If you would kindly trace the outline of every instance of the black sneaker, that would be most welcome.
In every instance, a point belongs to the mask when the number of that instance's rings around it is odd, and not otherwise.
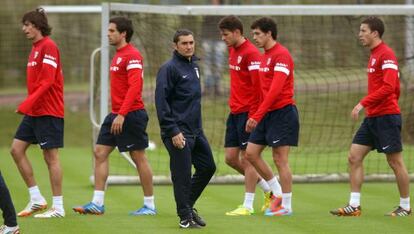
[[[193,220],[199,225],[203,227],[207,226],[206,225],[206,222],[198,215],[198,211],[194,208],[193,207],[192,212]]]
[[[412,212],[411,208],[410,210],[406,210],[403,208],[399,206],[395,210],[384,215],[389,216],[410,216]]]
[[[191,219],[186,219],[180,220],[179,224],[180,228],[187,229],[197,228],[201,228],[201,226],[194,221],[194,220],[190,218]]]

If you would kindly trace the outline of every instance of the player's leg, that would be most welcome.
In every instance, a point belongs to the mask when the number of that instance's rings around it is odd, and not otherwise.
[[[116,136],[116,140],[119,151],[124,152],[129,152],[132,160],[136,166],[137,172],[139,176],[144,195],[144,205],[140,208],[130,213],[130,215],[156,215],[153,191],[152,170],[145,154],[145,150],[148,146],[148,136],[146,131],[148,120],[148,115],[144,109],[140,109],[128,113],[125,117],[122,133]]]
[[[240,159],[240,151],[239,147],[226,147],[225,150],[225,160],[226,164],[235,170],[242,175],[244,175],[244,169]]]
[[[279,109],[278,109],[268,113],[268,120],[265,125],[266,131],[266,141],[268,145],[272,147],[272,155],[274,163],[278,171],[281,187],[276,183],[278,179],[274,178],[270,183],[277,190],[269,208],[265,211],[265,215],[272,216],[292,215],[292,175],[288,159],[290,147],[298,145],[299,131],[299,116],[295,105],[289,105]],[[279,188],[283,191],[280,193]]]
[[[339,216],[360,216],[361,214],[360,198],[361,196],[360,192],[364,178],[363,161],[367,154],[372,150],[372,146],[356,144],[352,144],[349,152],[348,159],[349,171],[350,183],[350,187],[351,191],[349,201],[347,205],[343,207],[330,211],[331,214]]]
[[[365,118],[361,124],[352,141],[348,156],[348,160],[350,181],[350,187],[351,191],[349,201],[347,205],[330,211],[331,214],[339,216],[360,216],[361,214],[360,199],[361,195],[360,193],[364,177],[363,161],[367,154],[372,150],[375,145],[375,136],[372,131],[370,127],[372,119]]]
[[[42,214],[35,215],[36,218],[40,218],[65,217],[65,212],[63,207],[62,184],[62,171],[60,162],[59,158],[58,149],[63,147],[64,130],[64,119],[50,116],[42,116],[34,119],[35,123],[34,132],[41,148],[43,152],[44,159],[47,165],[49,173],[49,180],[50,180],[53,197],[53,205],[49,210]]]
[[[97,141],[97,142],[94,148],[94,180],[95,188],[93,196],[92,201],[82,206],[76,206],[72,208],[75,212],[82,214],[88,214],[101,215],[105,213],[104,201],[106,182],[108,177],[109,171],[109,162],[108,158],[110,153],[113,151],[116,146],[116,140],[114,135],[110,131],[113,121],[116,115],[109,113],[106,117],[101,127]]]
[[[22,177],[28,187],[31,187],[36,186],[36,182],[33,173],[33,169],[31,164],[26,154],[26,151],[30,145],[30,143],[28,142],[17,139],[13,139],[13,140],[10,152]]]
[[[13,140],[10,152],[22,177],[26,184],[28,188],[30,196],[30,200],[27,206],[21,211],[18,214],[19,217],[24,217],[29,216],[38,211],[43,210],[47,208],[47,204],[39,189],[35,180],[32,167],[30,162],[27,157],[26,152],[31,143],[38,143],[34,131],[34,117],[24,116],[21,123],[18,128],[16,132],[15,137]]]
[[[140,178],[140,180],[144,195],[144,206],[135,211],[134,211],[129,214],[133,215],[155,215],[156,213],[154,198],[153,189],[153,176],[151,168],[149,163],[145,154],[145,150],[135,150],[130,152],[131,158],[134,162],[137,168],[138,173]]]
[[[400,195],[400,203],[398,207],[393,211],[386,214],[386,215],[391,216],[407,216],[411,214],[410,200],[409,193],[409,178],[407,170],[402,155],[402,150],[401,131],[402,121],[400,113],[395,115],[388,115],[380,116],[375,118],[375,124],[372,126],[375,127],[375,135],[378,143],[376,148],[378,152],[385,153],[389,165],[393,171],[395,175],[398,188]]]
[[[386,154],[388,163],[392,169],[395,175],[400,195],[400,203],[397,209],[387,214],[387,215],[392,216],[406,216],[410,215],[412,211],[410,206],[409,185],[409,179],[408,172],[404,163],[403,157],[401,152]]]
[[[254,201],[256,184],[258,180],[259,177],[255,169],[248,161],[245,156],[246,152],[245,150],[240,150],[241,164],[244,169],[245,174],[244,172],[245,179],[244,183],[245,187],[245,193],[244,200],[243,204],[239,206],[235,209],[226,213],[226,215],[231,216],[240,216],[251,215],[255,212],[254,211],[253,205]]]
[[[0,209],[1,209],[3,213],[4,225],[0,227],[0,230],[4,231],[0,233],[18,233],[19,229],[18,224],[17,226],[16,214],[10,194],[2,175],[0,171]]]
[[[247,139],[242,140],[240,134],[239,123],[240,121],[239,116],[242,114],[232,114],[230,113],[227,120],[226,124],[225,143],[225,163],[234,169],[241,174],[245,176],[245,167],[246,163],[242,163],[240,156],[241,152],[242,152],[241,147],[242,146],[246,147],[247,143]],[[225,213],[228,215],[233,216],[246,215],[251,215],[253,212],[253,207],[252,207],[254,196],[251,192],[245,191],[245,205],[240,205],[235,209]],[[245,181],[246,183],[246,176]],[[251,203],[251,205],[248,204]]]
[[[349,153],[348,160],[349,168],[350,180],[350,184],[351,192],[356,193],[360,193],[362,186],[364,178],[364,174],[363,161],[367,154],[371,151],[372,147],[370,146],[356,144],[352,144]],[[359,204],[352,204],[355,206],[359,206]]]
[[[239,156],[240,152],[240,145],[242,144],[246,144],[247,146],[247,140],[244,142],[240,143],[241,140],[238,133],[238,129],[237,121],[238,119],[236,114],[233,114],[229,113],[226,123],[225,144],[224,142],[225,148],[225,163],[234,169],[241,174],[244,175],[244,169]]]
[[[291,203],[292,199],[292,173],[289,165],[288,158],[290,147],[289,145],[284,145],[282,146],[272,147],[272,154],[274,163],[278,171],[282,191],[281,198],[282,196],[281,204],[277,199],[273,200],[271,205],[265,213],[265,215],[271,216],[275,216],[292,215],[292,207]]]
[[[62,171],[57,147],[50,149],[44,149],[43,151],[44,159],[47,165],[49,173],[49,180],[50,180],[53,197],[53,203],[51,209],[50,209],[44,213],[35,215],[36,218],[45,218],[60,217],[64,217],[65,213],[63,204],[62,187]]]

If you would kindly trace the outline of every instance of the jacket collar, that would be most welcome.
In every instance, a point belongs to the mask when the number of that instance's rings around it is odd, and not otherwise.
[[[193,55],[191,58],[191,60],[187,60],[189,59],[183,56],[179,53],[178,52],[177,50],[174,50],[173,55],[174,58],[179,60],[182,61],[189,63],[200,60],[197,56]]]

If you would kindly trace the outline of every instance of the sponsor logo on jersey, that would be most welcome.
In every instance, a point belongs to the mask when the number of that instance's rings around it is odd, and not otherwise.
[[[29,67],[33,67],[37,65],[37,62],[35,61],[31,61],[33,62],[28,62],[27,66]]]
[[[118,71],[119,69],[119,67],[117,66],[111,66],[110,69],[110,71]]]
[[[369,73],[374,73],[375,72],[375,68],[368,68],[367,71]]]
[[[234,65],[229,64],[229,69],[239,71],[241,70],[240,66]]]

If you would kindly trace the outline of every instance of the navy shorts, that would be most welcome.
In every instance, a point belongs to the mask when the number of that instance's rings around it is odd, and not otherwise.
[[[272,147],[283,146],[298,146],[299,130],[299,118],[297,109],[295,105],[288,105],[284,107],[267,113],[264,118],[260,121],[254,130],[250,135],[249,142],[256,144],[263,145],[267,145]]]
[[[110,113],[106,117],[101,127],[97,141],[97,144],[118,147],[120,152],[124,152],[138,150],[142,150],[148,147],[148,136],[146,132],[147,125],[148,121],[148,116],[145,110],[141,108],[141,110],[132,111],[127,114],[124,121],[121,134],[115,135],[110,132],[113,120],[116,118],[117,114]]]
[[[17,130],[14,138],[17,139],[34,144],[39,144],[41,149],[45,149],[62,148],[64,144],[63,135],[64,137],[64,119],[52,116],[42,116],[34,117],[25,115],[22,120]]]
[[[395,115],[387,115],[375,117],[366,117],[363,121],[352,142],[354,144],[358,144],[362,145],[371,146],[379,152],[388,154],[393,153],[401,152],[402,150],[401,131],[402,121],[400,113]]]
[[[233,114],[229,114],[226,125],[225,145],[226,149],[228,147],[238,147],[243,150],[245,150],[246,149],[250,133],[246,132],[245,129],[246,123],[248,119],[248,112],[243,112],[245,113]]]

